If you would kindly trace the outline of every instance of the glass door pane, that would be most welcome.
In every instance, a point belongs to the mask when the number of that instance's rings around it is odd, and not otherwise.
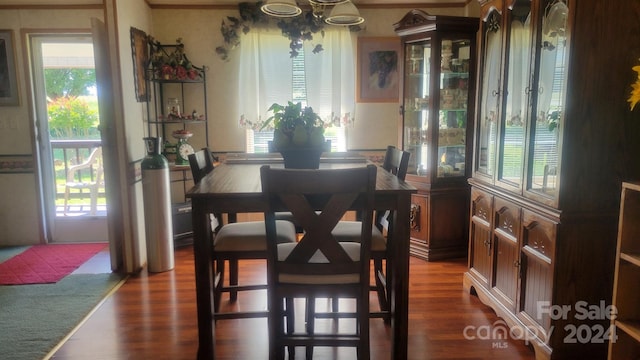
[[[429,147],[428,128],[430,113],[430,91],[429,87],[431,75],[431,42],[427,40],[419,43],[406,44],[405,53],[405,77],[404,82],[405,86],[404,107],[404,141],[403,148],[411,153],[408,173],[424,176],[429,172],[428,147]]]
[[[469,94],[469,77],[470,43],[469,39],[452,38],[442,40],[441,53],[441,70],[439,86],[440,93],[438,139],[437,177],[452,177],[465,175],[467,109]]]
[[[504,124],[499,163],[500,169],[498,178],[512,186],[521,187],[524,168],[525,126],[528,120],[527,112],[530,83],[530,76],[531,42],[532,26],[530,21],[531,7],[531,0],[517,0],[509,14],[509,33],[508,67],[506,71],[506,82],[505,103]]]
[[[497,138],[500,103],[500,83],[501,79],[500,70],[502,45],[502,18],[498,10],[493,10],[482,24],[482,54],[483,63],[481,64],[482,78],[480,82],[482,85],[480,103],[480,109],[477,130],[478,134],[476,172],[492,177],[495,173],[495,167]]]
[[[530,155],[529,184],[529,190],[543,194],[553,198],[557,197],[558,183],[558,141],[562,123],[562,111],[564,107],[566,80],[566,67],[565,62],[567,54],[566,41],[567,41],[566,24],[568,8],[565,2],[558,0],[554,1],[543,1],[542,5],[545,10],[544,20],[539,24],[542,28],[540,45],[539,72],[536,102],[535,106],[536,116],[531,127],[533,144]]]

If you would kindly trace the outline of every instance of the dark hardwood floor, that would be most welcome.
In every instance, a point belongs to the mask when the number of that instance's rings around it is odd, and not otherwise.
[[[176,250],[176,266],[173,271],[151,274],[144,272],[132,277],[101,305],[53,355],[52,359],[66,360],[161,359],[196,359],[197,335],[193,254],[190,245]],[[412,257],[410,264],[409,358],[418,360],[437,359],[535,359],[534,352],[521,341],[510,339],[503,340],[479,339],[494,329],[505,326],[495,314],[475,297],[464,292],[462,288],[462,274],[466,268],[466,259],[428,263]],[[267,319],[243,319],[239,320],[219,320],[216,325],[216,359],[268,359]],[[389,330],[380,319],[370,319],[372,359],[389,359]],[[222,296],[226,309],[264,309],[266,305],[266,291],[240,293],[237,303],[229,304],[227,295]],[[241,282],[265,280],[265,267],[262,261],[245,261],[240,270]],[[355,359],[355,352],[351,349],[321,349],[314,351],[314,359]],[[108,269],[108,257],[102,256],[90,265]],[[373,292],[371,299],[372,308],[378,306]],[[296,351],[296,358],[304,358],[304,351]],[[341,319],[339,325],[348,324],[349,319]]]

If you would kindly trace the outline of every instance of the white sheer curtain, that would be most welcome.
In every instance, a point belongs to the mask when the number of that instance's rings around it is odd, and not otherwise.
[[[523,123],[525,116],[526,97],[525,88],[529,86],[529,79],[530,47],[530,25],[527,20],[525,24],[516,20],[511,23],[511,37],[509,63],[509,67],[510,75],[508,79],[507,94],[506,114],[505,118],[508,123]]]
[[[289,40],[283,36],[278,29],[253,29],[247,34],[242,36],[238,55],[240,59],[238,106],[240,110],[240,126],[256,130],[260,128],[260,124],[271,115],[266,111],[274,103],[285,104],[292,99],[292,62],[289,52]],[[305,66],[307,97],[307,106],[311,106],[325,121],[330,121],[335,125],[353,123],[355,104],[355,60],[352,34],[345,28],[327,28],[324,37],[316,33],[317,39],[305,42]],[[320,42],[325,50],[317,54],[312,53],[312,47]]]
[[[354,120],[355,100],[355,58],[353,48],[353,35],[345,28],[328,28],[321,40],[324,50],[317,54],[311,53],[313,44],[305,42],[305,62],[308,106],[312,107],[325,121],[331,121],[335,126],[351,124]]]
[[[240,48],[237,54],[240,58],[238,96],[238,108],[240,112],[240,126],[259,130],[261,123],[269,117],[267,110],[274,103],[286,104],[292,98],[292,64],[289,54],[289,42],[282,34],[280,30],[254,29],[241,38]]]

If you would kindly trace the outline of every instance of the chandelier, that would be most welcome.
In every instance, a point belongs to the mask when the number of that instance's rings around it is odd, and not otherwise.
[[[340,25],[344,26],[357,25],[363,23],[364,19],[360,14],[355,5],[349,0],[308,0],[312,10],[312,14],[317,18],[322,20],[328,24],[333,25]],[[302,8],[297,4],[296,0],[267,0],[261,8],[263,12],[271,16],[278,17],[294,17],[302,14]],[[324,14],[329,6],[333,6],[327,15]]]

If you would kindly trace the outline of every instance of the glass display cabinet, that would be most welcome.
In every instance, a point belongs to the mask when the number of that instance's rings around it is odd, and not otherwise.
[[[636,159],[640,149],[640,124],[628,108],[626,98],[636,73],[618,74],[618,69],[630,69],[637,61],[637,55],[629,54],[626,49],[640,48],[638,14],[639,2],[604,2],[594,11],[593,3],[576,0],[480,0],[479,50],[473,158],[469,220],[469,268],[463,278],[464,287],[493,309],[509,326],[511,331],[522,332],[535,350],[537,359],[588,358],[606,358],[608,335],[601,339],[591,335],[582,340],[572,341],[576,329],[615,331],[605,314],[581,319],[575,310],[579,300],[591,306],[611,303],[621,181],[640,178],[640,163]],[[539,307],[541,303],[547,308],[571,307],[567,317],[553,317]],[[594,27],[599,18],[609,20]],[[604,75],[603,69],[617,69]]]
[[[394,25],[396,33],[402,38],[402,81],[399,142],[404,150],[411,153],[406,180],[418,188],[419,193],[414,196],[411,251],[413,255],[432,260],[466,255],[467,234],[465,217],[467,213],[469,190],[467,179],[471,163],[471,147],[475,88],[476,50],[476,35],[480,21],[476,18],[445,16],[433,16],[419,10],[412,10]]]

